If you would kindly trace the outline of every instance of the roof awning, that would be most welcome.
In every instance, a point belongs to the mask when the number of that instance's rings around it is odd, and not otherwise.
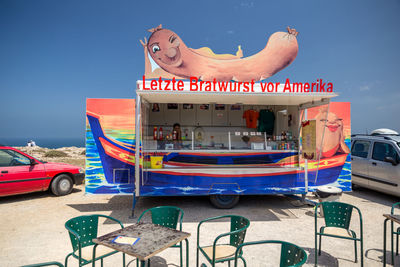
[[[336,93],[318,92],[283,92],[283,84],[275,93],[261,92],[259,83],[254,84],[254,92],[223,92],[189,91],[189,82],[184,82],[184,87],[182,91],[172,90],[168,91],[160,90],[143,90],[143,82],[138,80],[136,93],[149,103],[180,103],[203,104],[209,103],[224,104],[264,105],[298,105],[321,102],[324,103],[328,103],[330,98],[338,96]],[[148,88],[147,81],[146,81],[147,89]]]

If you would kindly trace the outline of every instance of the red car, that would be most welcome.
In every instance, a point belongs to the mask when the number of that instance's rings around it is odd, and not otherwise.
[[[60,196],[70,194],[74,184],[78,185],[82,183],[85,176],[83,168],[65,163],[58,163],[44,162],[34,158],[14,148],[0,145],[0,196],[4,196],[20,194],[38,191],[44,191],[50,189],[55,195]]]

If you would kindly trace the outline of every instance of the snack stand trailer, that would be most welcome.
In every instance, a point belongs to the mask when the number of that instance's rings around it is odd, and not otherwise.
[[[328,107],[327,118],[329,111],[330,99],[338,94],[325,92],[295,93],[284,92],[282,85],[273,93],[263,92],[259,83],[255,83],[253,92],[226,92],[192,90],[191,83],[186,80],[180,90],[150,90],[151,80],[137,81],[135,120],[136,144],[142,145],[135,153],[135,165],[140,167],[135,169],[134,208],[137,196],[172,196],[209,195],[213,204],[220,208],[229,208],[236,204],[240,195],[285,194],[305,194],[318,186],[335,183],[341,173],[348,154],[340,153],[328,159],[321,159],[321,155],[317,155],[316,160],[305,160],[301,154],[301,122],[307,119],[307,109],[324,105]],[[267,130],[259,131],[253,121],[263,117],[267,116]],[[178,124],[180,134],[172,128]]]

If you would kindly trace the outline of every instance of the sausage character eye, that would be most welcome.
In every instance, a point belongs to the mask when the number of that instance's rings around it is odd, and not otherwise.
[[[178,38],[176,37],[172,35],[172,37],[171,35],[169,39],[170,43],[172,43]]]
[[[157,53],[155,52],[160,51],[160,47],[158,45],[154,45],[152,48],[153,53]]]

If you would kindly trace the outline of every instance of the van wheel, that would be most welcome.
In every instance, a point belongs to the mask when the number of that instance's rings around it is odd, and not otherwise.
[[[211,195],[210,198],[211,203],[217,208],[222,209],[230,209],[237,205],[237,204],[239,201],[239,195]]]
[[[70,194],[73,188],[73,182],[70,176],[69,176],[65,174],[62,174],[56,177],[55,177],[51,185],[51,190],[53,194],[57,196],[61,196],[65,195]]]

